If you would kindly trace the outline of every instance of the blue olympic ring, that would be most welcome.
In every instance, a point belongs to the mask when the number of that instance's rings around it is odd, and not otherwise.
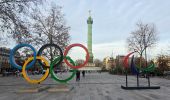
[[[22,70],[22,66],[21,66],[16,63],[14,55],[17,50],[23,47],[28,47],[32,49],[34,53],[33,56],[34,57],[33,61],[26,66],[26,69],[28,69],[32,67],[36,61],[36,52],[35,48],[28,44],[19,44],[13,48],[10,52],[10,58],[9,56],[10,61],[10,64],[13,65],[11,66],[20,70]]]

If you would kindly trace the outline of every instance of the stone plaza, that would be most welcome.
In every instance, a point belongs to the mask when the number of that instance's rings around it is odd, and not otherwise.
[[[155,77],[151,77],[151,85],[160,85],[162,89],[152,90],[125,90],[121,89],[121,85],[125,85],[125,76],[121,75],[111,75],[107,73],[87,73],[85,78],[81,78],[80,82],[76,82],[75,79],[71,80],[68,84],[68,85],[73,87],[73,89],[68,92],[54,92],[52,93],[45,90],[40,92],[34,93],[18,93],[17,91],[22,88],[31,87],[32,85],[27,83],[22,77],[8,76],[10,77],[0,77],[0,100],[169,100],[170,96],[170,80],[162,78]],[[48,79],[41,83],[41,86],[48,86],[53,87],[59,85],[56,81],[52,80],[49,75]],[[130,76],[128,77],[129,81],[129,85],[132,86],[136,85],[136,77],[134,76]],[[140,85],[147,85],[147,79],[145,78],[140,78]],[[36,75],[35,75],[31,77],[36,77]]]

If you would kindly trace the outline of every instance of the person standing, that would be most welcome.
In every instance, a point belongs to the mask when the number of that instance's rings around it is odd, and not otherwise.
[[[85,71],[83,69],[82,74],[83,78],[85,78]]]
[[[79,69],[76,73],[76,81],[80,81],[80,72]]]

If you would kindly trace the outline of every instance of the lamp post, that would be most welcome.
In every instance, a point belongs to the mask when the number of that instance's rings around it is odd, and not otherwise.
[[[146,59],[145,64],[147,68],[147,55],[146,51],[147,47],[146,42],[146,37],[144,33],[144,41],[145,53],[145,61]],[[149,72],[147,76],[148,80],[148,85],[150,88],[150,74]]]
[[[52,62],[53,59],[52,48],[50,45],[50,54],[51,58],[50,61]],[[52,34],[49,34],[50,40],[50,44],[53,44],[52,38]]]

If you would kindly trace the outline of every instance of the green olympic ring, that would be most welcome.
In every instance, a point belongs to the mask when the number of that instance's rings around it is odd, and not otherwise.
[[[52,61],[50,65],[50,69],[51,77],[55,80],[61,83],[66,83],[70,80],[75,76],[77,70],[76,69],[70,70],[72,73],[73,74],[69,77],[65,79],[59,79],[55,73],[54,70],[54,65],[60,61],[61,57],[60,55],[59,57],[57,57]],[[75,66],[75,62],[68,56],[64,56],[63,59],[65,59],[69,60],[71,64]],[[59,67],[58,65],[57,67]]]

